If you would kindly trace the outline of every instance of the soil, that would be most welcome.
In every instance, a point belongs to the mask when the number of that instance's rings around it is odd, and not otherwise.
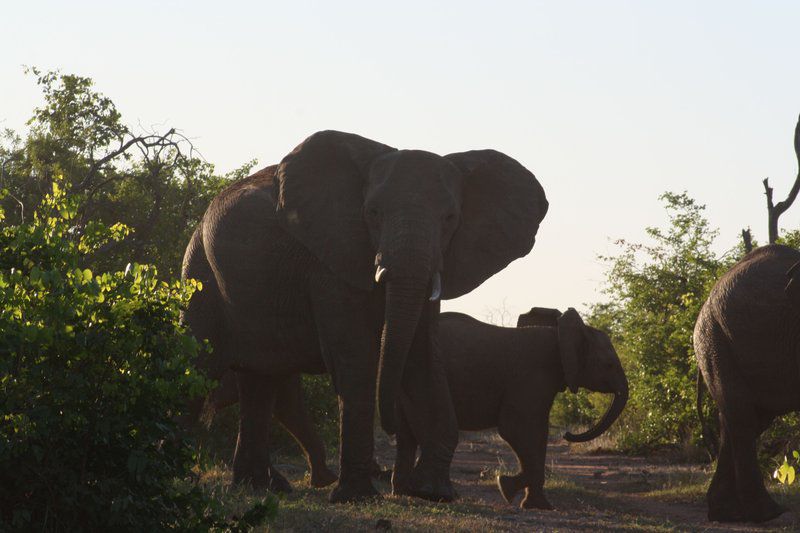
[[[501,472],[517,472],[517,463],[512,451],[495,433],[462,433],[452,466],[451,476],[461,501],[492,516],[493,522],[503,524],[500,529],[528,531],[642,531],[665,530],[692,531],[800,531],[800,524],[795,509],[766,524],[720,524],[707,521],[704,494],[710,471],[710,465],[679,463],[666,457],[636,457],[603,452],[575,453],[564,440],[556,438],[550,442],[546,461],[548,476],[545,492],[555,511],[519,510],[519,496],[513,507],[503,499],[495,484],[496,475]],[[380,464],[389,467],[393,460],[393,445],[387,438],[377,444],[377,457]]]

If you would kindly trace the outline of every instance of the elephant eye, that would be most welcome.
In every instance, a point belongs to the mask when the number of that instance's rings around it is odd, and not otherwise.
[[[374,208],[369,208],[367,211],[368,216],[371,218],[375,219],[379,218],[380,213],[378,209],[373,207]]]
[[[453,213],[451,213],[445,216],[445,222],[450,223],[454,221],[456,217],[457,216]]]

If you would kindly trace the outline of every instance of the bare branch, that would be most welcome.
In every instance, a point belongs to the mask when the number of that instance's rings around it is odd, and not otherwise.
[[[132,137],[126,141],[121,138],[119,147],[92,163],[85,177],[73,190],[83,191],[89,188],[96,175],[102,167],[114,159],[122,155],[135,145],[141,152],[145,159],[150,159],[150,149],[154,149],[157,155],[166,148],[173,148],[176,152],[176,160],[182,157],[181,143],[189,145],[190,154],[194,152],[191,142],[183,135],[176,132],[175,127],[162,134],[147,134]]]
[[[776,243],[778,236],[778,222],[779,218],[794,202],[800,192],[800,116],[795,128],[794,137],[794,148],[798,164],[798,171],[794,182],[785,200],[773,205],[773,190],[769,185],[767,177],[763,182],[767,199],[769,244]]]

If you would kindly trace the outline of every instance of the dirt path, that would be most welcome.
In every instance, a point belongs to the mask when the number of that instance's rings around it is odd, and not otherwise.
[[[630,531],[731,531],[800,530],[796,515],[789,513],[767,525],[723,525],[707,522],[704,500],[705,485],[709,475],[708,466],[692,464],[672,464],[665,459],[621,456],[610,454],[586,454],[570,453],[568,446],[563,440],[553,440],[548,449],[546,494],[556,511],[524,511],[507,504],[495,486],[495,478],[499,472],[516,472],[516,459],[508,446],[495,433],[463,433],[450,472],[460,496],[460,502],[492,517],[492,522],[501,529],[531,531],[577,530]],[[383,465],[390,466],[393,459],[393,448],[387,440],[378,445],[378,460]]]

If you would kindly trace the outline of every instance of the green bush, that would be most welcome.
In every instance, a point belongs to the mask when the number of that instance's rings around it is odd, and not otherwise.
[[[179,313],[198,284],[159,281],[154,268],[133,264],[122,272],[94,273],[81,264],[88,253],[110,241],[123,238],[128,230],[120,225],[109,227],[90,222],[78,232],[75,225],[79,204],[66,196],[57,180],[30,223],[6,226],[0,230],[0,529],[59,531],[120,530],[129,531],[243,529],[274,514],[277,504],[271,499],[262,501],[236,521],[225,520],[220,503],[209,498],[191,478],[196,461],[192,445],[176,424],[188,400],[206,392],[210,382],[193,370],[192,362],[199,346],[178,323]]]
[[[692,341],[694,325],[699,311],[716,279],[742,255],[743,251],[740,247],[720,257],[711,249],[718,232],[710,228],[704,213],[705,206],[699,205],[686,194],[665,193],[661,196],[670,221],[666,229],[650,227],[646,229],[651,242],[646,244],[617,241],[621,254],[611,257],[601,257],[609,266],[605,289],[608,300],[593,307],[588,321],[609,333],[621,358],[630,383],[630,399],[616,430],[622,450],[638,452],[666,445],[686,446],[700,443],[700,429],[695,408],[695,389],[696,365]]]
[[[27,130],[22,135],[10,130],[0,131],[0,159],[3,163],[0,183],[11,193],[0,201],[0,208],[5,208],[8,222],[17,223],[30,219],[29,209],[38,205],[49,191],[54,176],[62,175],[62,186],[72,198],[80,198],[73,231],[83,233],[87,219],[112,224],[120,221],[133,230],[120,239],[109,242],[92,255],[90,268],[108,270],[123,268],[129,262],[153,264],[166,279],[179,277],[185,247],[212,198],[232,181],[247,175],[255,160],[223,175],[217,173],[214,166],[200,157],[189,140],[174,128],[162,127],[160,132],[126,126],[120,111],[111,99],[96,90],[92,79],[78,75],[44,72],[31,68],[26,71],[34,76],[44,101],[32,111]]]

